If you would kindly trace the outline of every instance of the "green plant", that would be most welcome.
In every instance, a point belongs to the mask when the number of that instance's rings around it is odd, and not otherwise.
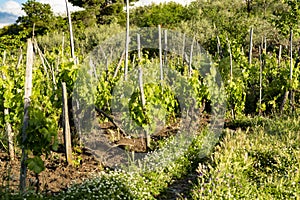
[[[249,119],[254,123],[244,131],[239,130],[235,131],[227,130],[225,137],[216,148],[211,158],[211,162],[200,163],[198,169],[198,184],[195,185],[193,192],[193,199],[218,199],[223,198],[228,199],[235,198],[239,199],[244,198],[273,198],[278,199],[295,198],[299,198],[299,184],[300,176],[298,168],[300,161],[297,156],[299,153],[299,137],[298,133],[299,127],[297,118],[291,119],[256,119]],[[278,131],[284,127],[291,127],[290,131],[284,132]]]

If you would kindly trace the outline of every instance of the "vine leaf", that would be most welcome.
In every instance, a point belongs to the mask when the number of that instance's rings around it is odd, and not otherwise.
[[[34,172],[34,173],[38,174],[44,170],[45,170],[44,161],[40,158],[42,157],[36,156],[32,158],[30,158],[27,160],[28,168]]]

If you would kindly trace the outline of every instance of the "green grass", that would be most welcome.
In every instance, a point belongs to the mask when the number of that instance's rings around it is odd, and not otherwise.
[[[265,118],[256,118],[251,120],[252,126],[243,131],[240,128],[235,131],[227,130],[224,139],[215,149],[210,162],[199,164],[197,171],[199,175],[198,182],[192,191],[193,199],[300,199],[300,121],[296,118],[269,119]]]
[[[174,178],[180,178],[191,172],[197,165],[198,180],[190,192],[193,199],[300,199],[300,119],[286,117],[273,119],[267,118],[257,117],[252,119],[246,118],[235,122],[235,124],[247,124],[247,126],[238,127],[234,130],[226,129],[222,138],[211,155],[204,159],[199,157],[205,150],[202,145],[203,136],[209,132],[205,131],[195,138],[192,144],[185,153],[178,156],[178,158],[172,161],[168,160],[168,165],[163,164],[165,158],[168,159],[168,151],[164,152],[165,156],[159,155],[162,161],[159,166],[154,168],[147,166],[142,166],[134,165],[132,170],[112,170],[101,173],[96,177],[81,184],[74,185],[67,190],[61,192],[55,196],[39,195],[32,193],[27,194],[26,199],[154,199],[171,184]],[[0,190],[1,197],[7,199],[23,199],[20,195],[13,196]],[[155,155],[151,159],[155,159]]]

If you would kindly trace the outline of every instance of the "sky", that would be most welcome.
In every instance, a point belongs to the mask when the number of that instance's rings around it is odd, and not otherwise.
[[[21,4],[26,2],[26,0],[0,0],[0,28],[4,26],[9,24],[14,23],[18,16],[24,15],[25,13],[21,10],[22,6]],[[54,13],[61,14],[66,12],[65,1],[63,0],[37,0],[38,2],[51,4],[50,5]],[[168,2],[173,1],[185,5],[191,2],[193,0],[140,0],[134,5],[137,6],[141,6],[148,5],[152,3],[157,3]],[[75,7],[70,4],[69,8],[71,12],[80,9],[79,7]]]

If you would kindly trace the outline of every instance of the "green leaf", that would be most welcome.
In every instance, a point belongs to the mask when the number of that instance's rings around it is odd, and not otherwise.
[[[35,158],[30,158],[27,160],[28,168],[34,172],[34,173],[38,174],[44,170],[45,168],[43,160],[38,156],[33,157]]]

